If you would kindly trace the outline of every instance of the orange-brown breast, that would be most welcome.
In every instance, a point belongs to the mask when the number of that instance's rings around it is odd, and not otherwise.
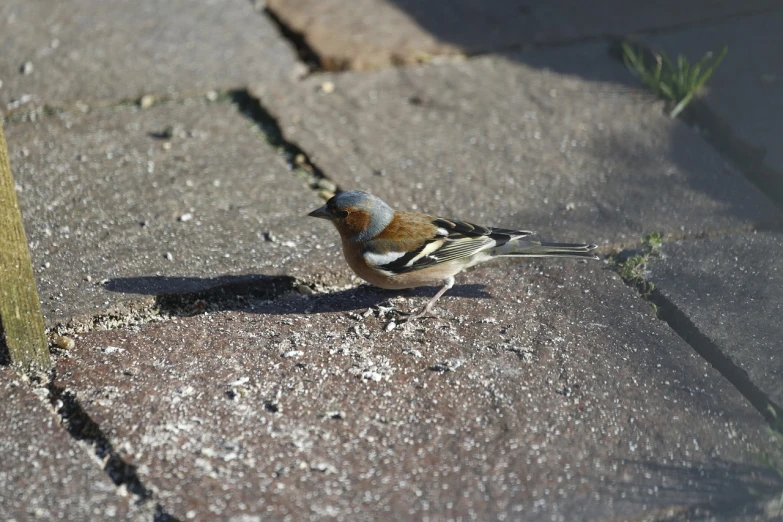
[[[366,260],[363,255],[364,251],[362,245],[356,243],[342,236],[342,243],[344,256],[347,262],[356,275],[368,282],[378,287],[392,289],[400,287],[394,285],[392,277],[373,269],[368,265]]]
[[[343,249],[345,258],[352,270],[361,278],[371,284],[386,289],[402,289],[441,284],[446,279],[460,272],[466,264],[458,260],[442,263],[418,270],[394,275],[389,275],[369,266],[363,255],[363,250],[359,245],[343,238]]]

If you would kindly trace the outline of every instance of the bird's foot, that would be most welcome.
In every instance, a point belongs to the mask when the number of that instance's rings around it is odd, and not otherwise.
[[[402,322],[411,322],[415,320],[422,319],[438,319],[439,316],[426,307],[420,311],[414,313],[410,312],[397,311],[402,317]]]

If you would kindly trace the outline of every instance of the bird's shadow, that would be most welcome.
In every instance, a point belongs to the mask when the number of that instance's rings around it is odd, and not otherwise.
[[[423,287],[409,290],[391,291],[364,285],[348,289],[325,293],[314,293],[311,288],[300,284],[292,277],[260,274],[227,275],[210,278],[163,276],[146,276],[114,278],[103,284],[107,291],[129,294],[154,295],[159,309],[171,315],[192,315],[207,308],[212,311],[232,310],[268,314],[314,314],[365,310],[381,304],[396,296],[431,298],[437,291],[439,287]],[[492,298],[491,294],[485,290],[486,286],[481,284],[464,284],[450,289],[447,295],[465,298]]]

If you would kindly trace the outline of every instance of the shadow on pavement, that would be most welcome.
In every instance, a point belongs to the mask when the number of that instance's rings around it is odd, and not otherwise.
[[[120,293],[150,295],[156,296],[156,305],[163,311],[173,315],[192,315],[202,312],[208,307],[212,311],[222,311],[226,310],[268,314],[307,314],[356,311],[360,312],[399,296],[428,299],[437,292],[438,287],[428,287],[399,291],[384,290],[367,285],[333,292],[308,296],[302,294],[293,277],[258,274],[229,275],[212,278],[158,276],[129,277],[112,279],[104,285],[107,290]],[[447,296],[470,298],[493,298],[491,294],[485,291],[485,285],[477,284],[456,285],[448,291]]]
[[[690,509],[699,508],[706,510],[712,515],[732,516],[764,515],[763,503],[781,491],[783,480],[770,468],[757,465],[745,465],[719,459],[714,459],[709,466],[694,466],[670,464],[662,464],[658,462],[642,461],[634,463],[653,474],[671,478],[671,486],[656,484],[656,492],[662,506],[681,505],[691,505]],[[623,484],[617,488],[621,491],[647,489],[652,486],[641,481]],[[634,498],[632,491],[628,491],[628,498]],[[681,486],[685,483],[689,484],[689,489]]]
[[[469,55],[496,54],[508,60],[535,68],[578,77],[594,83],[584,87],[598,90],[610,98],[621,93],[655,101],[654,97],[622,63],[621,39],[644,33],[652,34],[752,15],[780,8],[780,4],[765,0],[755,0],[742,5],[725,2],[715,3],[707,0],[665,1],[647,5],[609,0],[594,2],[572,2],[565,0],[502,0],[441,2],[414,0],[386,0],[388,4],[403,13],[436,41],[454,46]],[[725,190],[726,181],[734,176],[725,169],[706,181],[694,164],[701,160],[690,148],[690,141],[682,137],[691,132],[690,127],[705,127],[714,135],[719,124],[726,127],[720,136],[731,130],[724,121],[708,126],[703,117],[692,122],[696,105],[703,108],[701,103],[692,105],[684,115],[684,123],[673,128],[666,152],[686,175],[690,187],[722,205],[721,214],[746,218],[753,208],[753,203],[734,197],[734,185]],[[597,156],[611,156],[618,150],[631,150],[640,144],[631,142],[625,144],[595,143],[593,148]],[[754,183],[763,185],[749,170],[747,162],[738,161]],[[745,57],[729,52],[724,62],[742,61]],[[661,182],[666,183],[668,178],[662,171]],[[721,137],[707,136],[713,142]],[[700,56],[688,56],[693,61]]]

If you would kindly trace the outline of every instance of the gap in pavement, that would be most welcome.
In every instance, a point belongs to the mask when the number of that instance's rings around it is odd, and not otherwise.
[[[658,290],[654,289],[648,299],[657,306],[659,318],[665,321],[677,334],[714,367],[752,404],[772,427],[777,427],[777,419],[783,418],[783,408],[774,401],[753,383],[746,371],[739,366],[721,350],[719,346],[706,335],[691,321],[689,317],[672,302],[661,294]]]
[[[308,155],[296,143],[286,140],[278,122],[263,106],[261,100],[253,97],[247,89],[232,90],[228,94],[230,99],[237,107],[241,114],[253,122],[264,135],[269,145],[278,151],[284,158],[288,167],[296,176],[305,181],[312,190],[316,190],[323,199],[327,199],[341,190],[319,167],[310,160]]]
[[[305,64],[308,70],[308,74],[326,71],[338,72],[345,69],[345,63],[342,69],[333,67],[337,67],[337,64],[324,64],[321,58],[318,54],[308,43],[304,35],[294,30],[282,21],[274,11],[267,6],[264,6],[261,11],[278,29],[281,36],[293,46],[300,61]],[[254,0],[249,0],[254,4]]]
[[[54,370],[46,386],[50,403],[55,405],[55,413],[59,416],[61,424],[72,438],[90,448],[99,461],[104,463],[102,468],[104,472],[118,488],[124,487],[137,506],[151,509],[153,513],[153,521],[158,522],[171,522],[178,520],[166,512],[160,503],[154,500],[152,491],[143,485],[139,477],[135,466],[124,461],[100,427],[81,406],[75,394],[70,391],[54,385]]]
[[[779,419],[783,418],[783,408],[753,383],[747,373],[722,351],[720,347],[701,331],[677,305],[668,299],[656,287],[649,291],[649,282],[644,278],[632,280],[622,280],[629,286],[636,290],[640,298],[654,305],[657,318],[666,322],[670,328],[736,388],[764,418],[773,429],[779,429]],[[643,250],[638,247],[620,252],[617,257],[625,260]],[[616,262],[612,267],[619,274]],[[763,231],[763,228],[754,228],[755,231]],[[665,243],[676,239],[668,239]]]

